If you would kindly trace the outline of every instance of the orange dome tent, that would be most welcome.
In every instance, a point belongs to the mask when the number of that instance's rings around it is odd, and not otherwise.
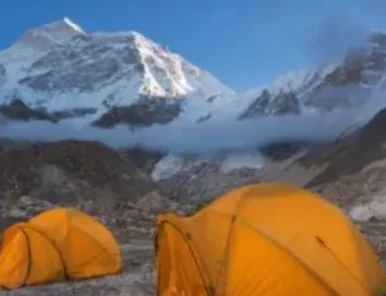
[[[11,289],[18,288],[25,285],[35,285],[69,279],[80,279],[101,276],[120,272],[122,265],[121,256],[119,247],[111,232],[100,223],[88,215],[77,210],[65,208],[57,208],[42,213],[24,223],[17,223],[8,228],[3,235],[0,256],[0,286]]]
[[[275,183],[264,183],[241,187],[230,191],[190,217],[180,217],[171,213],[159,215],[158,220],[156,246],[156,254],[158,273],[158,296],[168,296],[177,295],[204,296],[256,296],[260,295],[279,296],[285,295],[340,296],[376,296],[385,291],[385,275],[374,249],[350,220],[336,207],[316,194],[294,186]]]

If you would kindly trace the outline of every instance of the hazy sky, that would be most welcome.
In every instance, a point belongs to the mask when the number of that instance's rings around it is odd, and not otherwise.
[[[177,52],[195,64],[213,73],[223,82],[236,90],[242,90],[268,83],[283,72],[306,67],[324,61],[341,54],[347,45],[356,41],[369,28],[381,29],[386,28],[386,0],[378,0],[224,0],[84,0],[0,0],[0,48],[6,48],[21,34],[29,28],[60,19],[67,16],[88,32],[100,31],[135,30],[158,42],[168,46],[171,50]]]

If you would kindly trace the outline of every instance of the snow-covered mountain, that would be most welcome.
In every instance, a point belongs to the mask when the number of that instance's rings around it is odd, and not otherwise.
[[[274,82],[264,87],[246,92],[245,97],[252,103],[240,114],[239,119],[247,118],[264,115],[279,115],[291,113],[296,114],[317,111],[326,112],[338,109],[343,109],[361,106],[370,100],[374,91],[384,91],[386,87],[386,34],[381,32],[372,32],[359,48],[349,48],[346,55],[342,61],[332,63],[316,69],[309,69],[291,72],[281,76]]]
[[[136,32],[87,33],[67,18],[28,30],[10,47],[0,52],[0,114],[12,119],[35,119],[55,122],[70,119],[82,124],[108,128],[120,123],[136,126],[149,126],[156,123],[163,124],[183,122],[200,123],[216,118],[237,119],[241,120],[258,116],[292,114],[348,108],[361,105],[368,100],[373,88],[385,88],[384,77],[386,70],[386,34],[374,33],[365,41],[363,49],[349,52],[343,61],[317,68],[291,72],[281,76],[270,84],[242,93],[236,93],[212,75],[189,62],[179,55],[170,51],[167,47],[150,40]]]
[[[0,102],[3,107],[0,112],[9,117],[17,118],[18,113],[22,113],[21,118],[47,118],[54,122],[67,118],[81,118],[86,123],[106,127],[119,123],[126,123],[134,125],[150,125],[154,123],[167,123],[180,116],[196,121],[205,116],[212,109],[218,107],[216,97],[232,97],[234,92],[209,73],[200,69],[177,54],[136,32],[100,33],[87,34],[77,25],[65,17],[63,20],[32,29],[23,34],[13,45],[0,53]],[[24,112],[11,112],[7,105],[13,106],[12,110],[24,110]],[[27,109],[35,111],[28,115]]]
[[[249,100],[250,103],[246,109],[239,115],[239,119],[242,119],[262,115],[279,115],[291,113],[300,113],[308,109],[300,99],[310,93],[319,85],[320,85],[327,75],[336,68],[336,64],[331,64],[315,69],[307,69],[290,72],[280,76],[272,83],[264,87],[249,90],[244,94],[245,100]]]

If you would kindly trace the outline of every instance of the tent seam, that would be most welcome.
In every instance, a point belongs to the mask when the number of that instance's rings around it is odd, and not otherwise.
[[[88,236],[89,237],[100,246],[102,251],[107,254],[110,256],[108,257],[114,257],[104,246],[100,244],[100,243],[94,236],[90,235],[86,232],[80,228],[73,225],[73,229],[74,228],[80,231],[84,234]],[[120,249],[118,249],[118,254],[120,257]],[[123,268],[121,266],[117,272]],[[99,223],[98,221],[97,223]]]
[[[164,225],[167,223],[171,225],[172,227],[176,229],[181,236],[183,240],[187,245],[192,256],[195,264],[198,268],[201,279],[203,282],[206,291],[208,296],[212,294],[210,286],[208,286],[207,280],[205,280],[206,275],[204,271],[202,270],[198,261],[202,262],[200,261],[198,257],[199,257],[196,252],[195,252],[193,247],[185,237],[182,230],[176,225],[170,221],[165,220],[160,222],[159,227],[163,230]]]
[[[70,275],[68,273],[65,260],[64,261],[63,255],[55,242],[51,239],[50,239],[48,235],[42,231],[37,229],[35,225],[32,227],[31,225],[27,224],[23,226],[25,227],[33,231],[34,231],[40,235],[48,241],[57,253],[62,264],[62,267],[65,278],[70,279],[71,279]]]
[[[31,246],[30,241],[28,235],[21,225],[19,228],[23,234],[26,242],[27,249],[28,263],[26,273],[22,282],[22,285],[20,286],[24,286],[28,279],[31,271],[31,263],[32,259],[31,252]]]

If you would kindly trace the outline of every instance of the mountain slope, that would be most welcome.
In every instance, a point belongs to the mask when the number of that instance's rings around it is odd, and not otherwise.
[[[210,74],[200,69],[166,48],[148,39],[136,32],[108,33],[98,33],[88,34],[65,17],[63,20],[32,29],[23,34],[12,46],[0,53],[0,96],[3,105],[11,104],[12,100],[19,99],[31,110],[43,112],[53,120],[61,120],[67,118],[84,118],[85,123],[93,123],[100,126],[108,126],[121,122],[137,125],[147,125],[170,122],[181,114],[197,120],[206,113],[200,114],[201,109],[195,110],[197,114],[190,115],[185,107],[188,100],[199,100],[204,112],[214,105],[205,100],[215,96],[230,96],[233,92]],[[157,113],[170,113],[161,117],[157,119]],[[132,119],[133,114],[137,115],[138,119]]]
[[[328,65],[315,70],[301,70],[287,73],[279,77],[270,84],[257,90],[250,90],[244,95],[252,101],[248,107],[239,115],[239,119],[251,118],[257,116],[268,115],[299,114],[304,110],[300,98],[312,92],[325,78],[328,74],[335,69],[336,65]]]
[[[253,98],[251,104],[240,114],[239,119],[265,115],[299,114],[303,112],[316,111],[329,111],[339,109],[345,109],[364,105],[371,99],[374,90],[379,91],[385,90],[386,82],[386,34],[382,32],[372,32],[358,48],[349,48],[345,57],[340,62],[329,64],[318,69],[303,70],[285,74],[272,83],[255,91],[249,91],[248,96]]]
[[[0,163],[2,170],[0,177],[0,227],[3,220],[10,217],[24,219],[44,209],[59,205],[64,206],[76,207],[104,219],[106,223],[118,231],[124,231],[122,238],[130,236],[141,230],[142,235],[148,235],[151,229],[143,230],[142,223],[149,223],[153,217],[147,211],[165,208],[170,200],[165,198],[167,191],[156,183],[147,175],[122,156],[116,151],[100,143],[88,141],[61,141],[53,143],[26,143],[3,140],[0,144]]]

